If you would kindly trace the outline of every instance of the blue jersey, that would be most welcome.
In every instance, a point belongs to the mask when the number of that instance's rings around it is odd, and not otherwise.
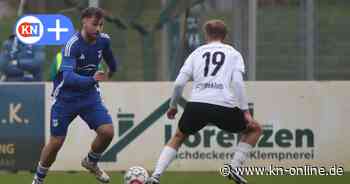
[[[54,86],[53,97],[60,99],[66,99],[70,101],[75,99],[78,97],[82,97],[91,94],[97,94],[98,88],[97,81],[94,80],[93,76],[98,69],[98,67],[101,62],[102,58],[104,59],[109,68],[109,72],[115,72],[117,67],[116,61],[111,50],[110,43],[110,39],[108,35],[104,33],[101,33],[98,35],[95,43],[89,43],[84,40],[81,34],[77,31],[66,44],[62,51],[63,58],[61,66],[59,71],[54,81]]]

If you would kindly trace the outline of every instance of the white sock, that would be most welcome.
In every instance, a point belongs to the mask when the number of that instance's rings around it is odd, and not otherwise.
[[[232,160],[230,164],[231,164],[232,167],[241,167],[248,158],[249,156],[249,154],[253,147],[252,145],[242,142],[240,142],[236,148],[235,147],[236,151]]]
[[[174,159],[176,156],[177,152],[178,151],[173,148],[169,146],[165,146],[162,151],[156,165],[155,171],[153,172],[152,176],[159,178],[162,174],[168,167],[170,164]]]
[[[37,168],[36,167],[36,172],[34,178],[42,182],[45,178],[49,170],[49,168],[47,167],[42,166],[40,162],[39,161]]]

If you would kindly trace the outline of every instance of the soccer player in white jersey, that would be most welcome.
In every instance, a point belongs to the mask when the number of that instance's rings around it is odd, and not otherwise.
[[[169,119],[173,119],[177,113],[177,105],[179,97],[182,95],[183,89],[187,82],[192,79],[193,85],[191,96],[180,119],[177,131],[168,143],[163,149],[159,158],[152,176],[148,179],[147,184],[159,184],[160,177],[176,156],[178,149],[189,135],[196,133],[208,124],[209,122],[226,131],[241,134],[241,138],[233,158],[227,166],[231,167],[231,172],[229,178],[240,184],[244,184],[248,182],[233,169],[241,166],[249,158],[249,153],[258,140],[262,132],[262,128],[257,121],[253,119],[248,109],[247,99],[243,80],[244,64],[241,54],[231,46],[223,43],[227,32],[224,22],[220,20],[210,20],[203,27],[206,37],[207,44],[200,47],[190,54],[181,69],[174,84],[174,89],[167,115]]]

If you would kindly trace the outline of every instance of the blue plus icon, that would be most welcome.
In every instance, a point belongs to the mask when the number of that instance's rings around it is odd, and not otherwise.
[[[48,28],[48,32],[54,32],[57,34],[55,35],[56,41],[59,41],[60,39],[61,32],[68,32],[69,30],[68,28],[64,28],[60,27],[60,20],[58,19],[55,20],[56,24],[54,28]]]

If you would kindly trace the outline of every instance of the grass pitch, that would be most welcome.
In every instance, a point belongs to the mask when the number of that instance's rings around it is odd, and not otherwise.
[[[249,184],[344,184],[349,183],[350,179],[350,173],[348,172],[341,176],[251,176],[247,177]],[[222,177],[218,172],[167,172],[161,179],[161,184],[230,184],[234,184],[234,182]],[[50,172],[46,179],[45,184],[99,184],[92,175],[86,172],[77,172],[73,173],[65,172]],[[28,172],[20,172],[16,174],[10,173],[0,173],[0,184],[31,184],[32,180],[33,174]],[[110,172],[112,179],[111,184],[122,184],[122,176],[123,176],[121,172]]]

